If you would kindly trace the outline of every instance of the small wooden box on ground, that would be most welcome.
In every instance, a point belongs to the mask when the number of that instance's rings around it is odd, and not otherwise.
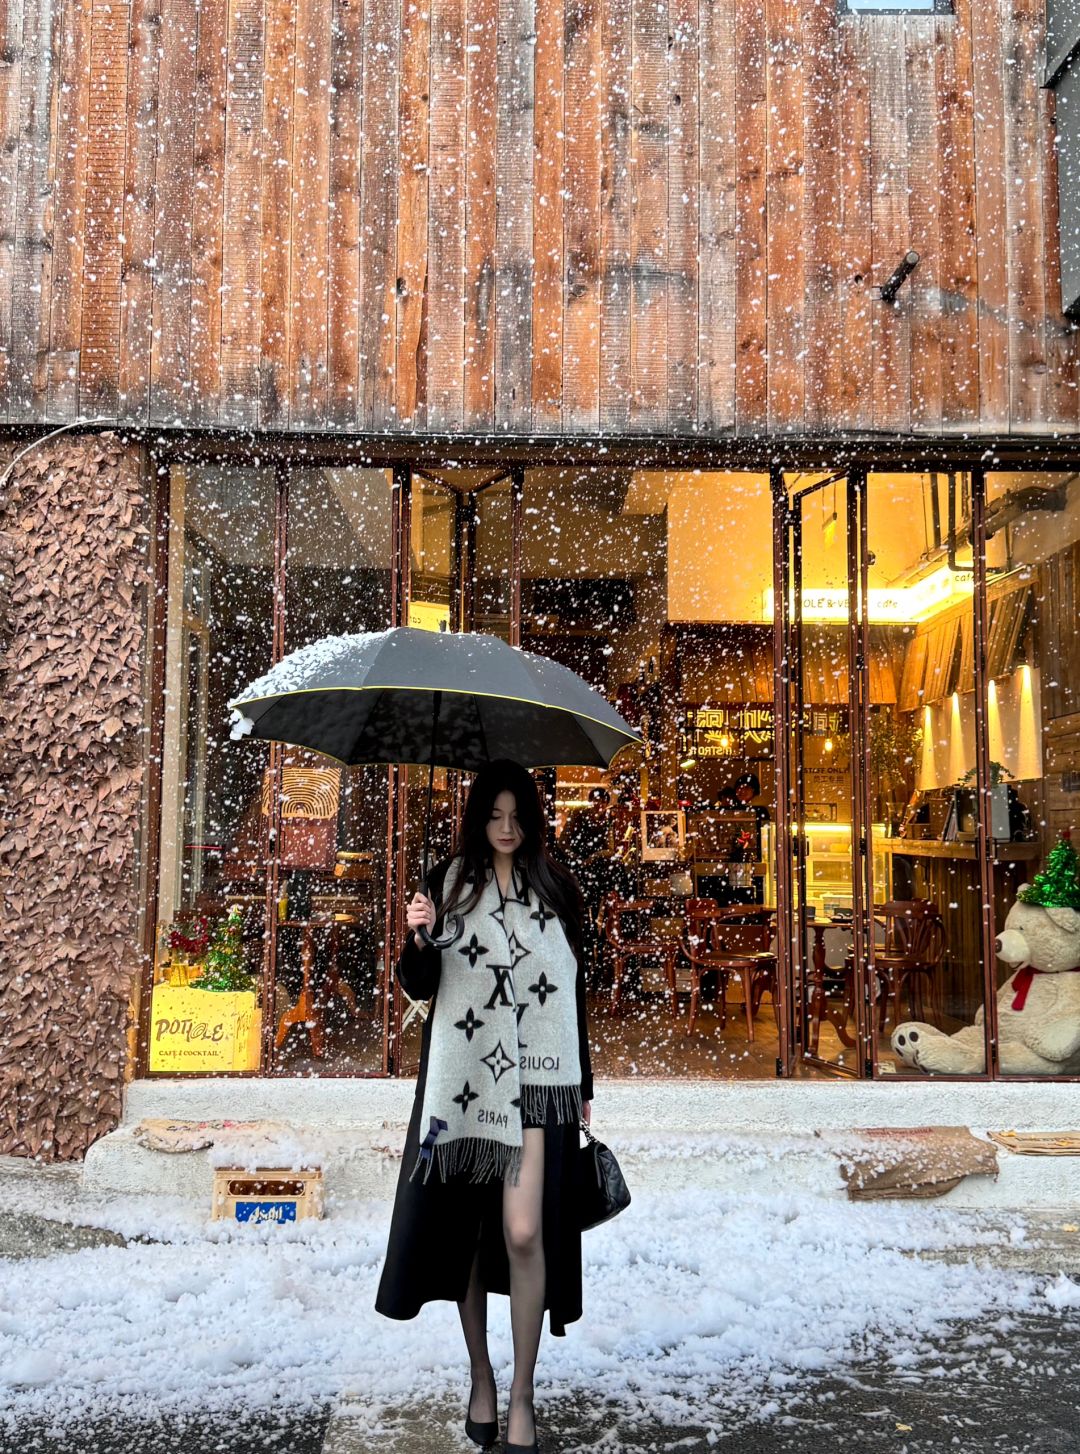
[[[232,1168],[216,1168],[214,1174],[212,1218],[233,1220],[239,1222],[288,1222],[323,1216],[323,1173],[321,1169],[260,1168],[254,1171]]]

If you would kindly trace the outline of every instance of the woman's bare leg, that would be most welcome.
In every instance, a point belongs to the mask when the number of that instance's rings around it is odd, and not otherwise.
[[[514,1350],[514,1370],[510,1393],[507,1442],[529,1444],[536,1440],[533,1413],[533,1379],[543,1320],[546,1271],[542,1232],[542,1204],[544,1180],[544,1129],[532,1126],[523,1131],[523,1153],[518,1185],[503,1184],[503,1226],[509,1261],[512,1334]]]
[[[472,1380],[472,1392],[469,1408],[470,1416],[478,1422],[489,1422],[497,1418],[496,1388],[487,1342],[487,1292],[481,1280],[479,1266],[480,1255],[478,1242],[473,1258],[466,1297],[457,1304],[469,1355]]]

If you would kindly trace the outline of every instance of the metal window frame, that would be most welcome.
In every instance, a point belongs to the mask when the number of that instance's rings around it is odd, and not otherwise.
[[[1061,308],[1066,317],[1080,319],[1080,244],[1076,239],[1076,228],[1080,221],[1080,203],[1076,196],[1080,175],[1080,6],[1074,6],[1075,13],[1066,18],[1059,0],[1047,0],[1046,56],[1043,85],[1053,95],[1054,147],[1058,183],[1059,241]],[[1060,124],[1059,95],[1066,80],[1074,94],[1070,96],[1070,123],[1066,129]]]
[[[169,464],[244,457],[245,448],[223,450],[221,437],[187,437],[178,446],[159,436],[150,454],[154,487],[151,510],[155,525],[155,582],[148,594],[148,660],[151,761],[147,791],[146,903],[143,918],[143,971],[134,1076],[150,1079],[174,1074],[149,1071],[149,1018],[160,850],[162,721],[168,554],[159,544],[166,538],[170,503]],[[786,597],[780,583],[788,570],[785,471],[801,458],[798,440],[781,466],[754,450],[735,461],[715,459],[709,447],[691,450],[700,468],[735,468],[769,473],[773,505],[774,574],[777,608],[773,626],[778,771],[777,838],[790,833],[790,795],[781,789],[782,774],[795,771],[787,738],[790,626],[786,619]],[[986,699],[985,465],[970,453],[940,441],[934,453],[942,466],[953,465],[971,472],[973,508],[977,785],[983,803],[989,790],[989,752]],[[980,813],[978,864],[983,894],[984,989],[987,1071],[978,1076],[934,1076],[933,1080],[1080,1082],[1080,1076],[1003,1075],[997,1061],[996,977],[989,812]],[[564,455],[588,461],[588,441],[559,441],[552,451],[533,446],[499,474],[511,476],[512,523],[511,562],[511,639],[519,644],[521,624],[521,577],[524,539],[523,498],[525,471]],[[393,625],[405,619],[409,594],[409,503],[412,465],[400,448],[364,465],[392,469],[393,528],[391,589]],[[392,965],[400,933],[400,851],[405,808],[404,773],[388,792],[387,967]],[[837,462],[850,472],[931,467],[925,452],[916,464],[896,445],[865,443],[864,448],[836,447]],[[373,1078],[410,1073],[396,1059],[400,1008],[384,986],[383,1071],[324,1071],[319,1078]],[[292,439],[270,453],[279,468],[274,556],[282,573],[285,565],[285,514],[288,469],[312,466],[309,449],[300,465],[298,441]],[[780,973],[781,1024],[779,1074],[798,1056],[790,973]],[[998,468],[1045,469],[1047,460],[1021,459],[1002,446]],[[792,903],[791,868],[777,863],[778,910]],[[660,441],[626,439],[625,444],[644,468]],[[1051,463],[1075,461],[1076,441],[1057,439]],[[268,1065],[258,1071],[228,1072],[228,1078],[279,1078],[291,1074]],[[447,463],[468,463],[472,452],[456,439],[444,451]],[[337,448],[315,463],[346,465],[359,463]],[[276,896],[268,885],[269,951],[272,955]],[[791,964],[795,947],[780,934],[781,959]],[[425,442],[433,460],[443,458],[436,444]],[[183,1078],[197,1079],[221,1073],[193,1071]],[[910,1077],[896,1077],[897,1083],[911,1084]]]
[[[951,16],[955,14],[954,0],[933,0],[931,7],[916,7],[912,4],[896,3],[896,0],[882,0],[882,3],[875,3],[853,7],[848,0],[837,0],[839,14],[843,16],[880,15]]]

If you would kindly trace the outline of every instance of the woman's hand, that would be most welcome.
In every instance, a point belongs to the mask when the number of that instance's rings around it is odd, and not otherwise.
[[[582,1118],[587,1125],[591,1125],[591,1101],[584,1101],[582,1104]]]
[[[413,931],[414,942],[418,948],[424,948],[424,942],[416,931],[422,926],[426,926],[430,932],[434,927],[437,915],[434,903],[430,897],[418,891],[407,906],[406,916],[408,928]]]

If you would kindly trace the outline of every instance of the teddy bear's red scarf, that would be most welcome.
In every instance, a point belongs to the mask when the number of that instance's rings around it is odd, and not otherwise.
[[[1052,972],[1037,969],[1031,966],[1024,966],[1016,974],[1013,979],[1014,998],[1011,1006],[1012,1010],[1018,1012],[1023,1010],[1035,975]],[[1080,972],[1080,967],[1075,967],[1067,972]]]

